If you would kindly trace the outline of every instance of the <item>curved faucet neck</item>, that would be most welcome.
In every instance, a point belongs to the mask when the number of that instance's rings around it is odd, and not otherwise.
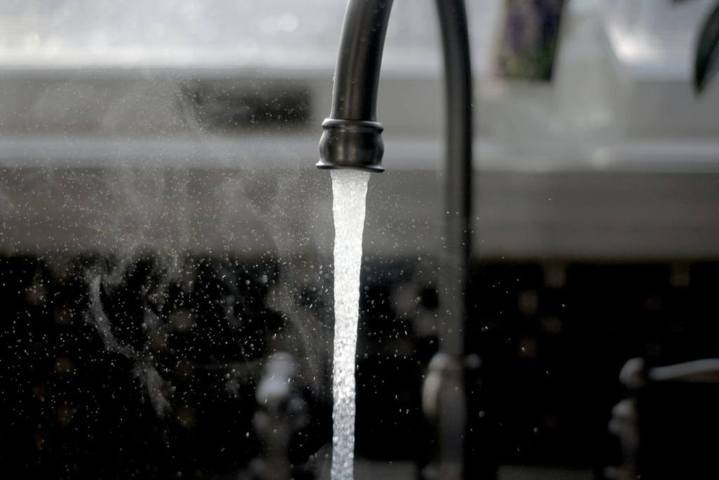
[[[393,0],[351,0],[348,4],[342,29],[341,40],[335,72],[332,106],[330,117],[334,119],[366,121],[376,121],[376,111],[378,86],[385,40]]]
[[[443,321],[438,324],[442,348],[447,353],[459,355],[464,351],[463,323],[467,317],[467,302],[465,293],[467,289],[471,251],[472,203],[473,86],[467,18],[464,0],[436,0],[444,59],[446,111],[446,161],[444,173],[445,191],[445,232],[440,263],[440,297],[442,301]],[[319,168],[351,168],[375,171],[383,171],[381,162],[384,150],[382,135],[383,128],[376,118],[377,93],[385,38],[393,0],[349,0],[343,26],[334,83],[331,116],[323,122],[324,131],[321,139]]]

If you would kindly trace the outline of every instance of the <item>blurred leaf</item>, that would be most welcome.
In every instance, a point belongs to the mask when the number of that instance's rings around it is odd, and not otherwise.
[[[696,53],[694,69],[694,86],[697,93],[701,93],[711,78],[716,74],[719,67],[719,2],[712,11],[705,21],[700,34]]]

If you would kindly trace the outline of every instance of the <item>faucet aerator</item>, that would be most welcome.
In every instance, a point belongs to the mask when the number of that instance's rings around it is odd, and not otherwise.
[[[382,136],[383,126],[377,121],[344,120],[327,118],[322,125],[324,131],[319,143],[320,151],[320,159],[316,166],[321,169],[353,168],[373,172],[384,172],[381,163],[384,151],[384,146]]]

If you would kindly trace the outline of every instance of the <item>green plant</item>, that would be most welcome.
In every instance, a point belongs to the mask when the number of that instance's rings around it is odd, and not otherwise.
[[[704,21],[698,39],[694,63],[694,70],[693,83],[696,92],[701,93],[709,82],[719,70],[719,1]]]

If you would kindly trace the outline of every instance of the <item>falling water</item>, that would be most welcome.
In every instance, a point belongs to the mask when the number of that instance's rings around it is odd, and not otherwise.
[[[333,449],[331,473],[332,480],[351,480],[353,476],[355,413],[355,360],[358,320],[360,269],[362,257],[362,242],[365,213],[365,202],[369,173],[352,170],[333,170],[331,174],[333,191],[333,212],[335,231],[334,254],[334,299],[335,317],[333,371]]]

